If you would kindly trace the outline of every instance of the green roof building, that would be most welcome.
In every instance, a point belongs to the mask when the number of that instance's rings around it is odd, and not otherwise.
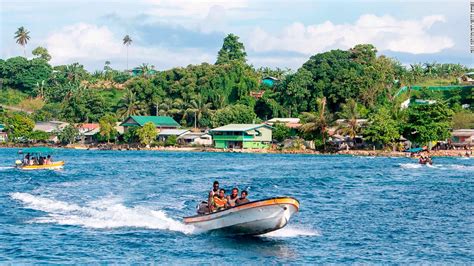
[[[224,126],[220,127],[210,130],[210,134],[212,135],[214,144],[215,147],[225,149],[229,148],[244,149],[258,149],[267,148],[270,146],[272,139],[272,127],[265,124],[231,124]]]
[[[126,132],[129,127],[137,126],[139,127],[143,127],[143,125],[149,122],[153,123],[157,129],[175,129],[181,126],[171,117],[167,116],[131,116],[126,119],[119,125],[124,127],[124,132]]]

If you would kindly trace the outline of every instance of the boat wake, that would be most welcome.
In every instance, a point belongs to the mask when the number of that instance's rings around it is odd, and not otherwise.
[[[415,163],[402,163],[400,164],[399,164],[401,168],[408,169],[412,169],[421,168],[422,166],[421,164]]]
[[[0,166],[0,171],[4,170],[8,170],[13,169],[16,167],[10,166]]]
[[[474,166],[466,165],[451,164],[445,165],[441,164],[427,165],[423,165],[416,163],[402,163],[398,165],[401,166],[399,167],[406,169],[416,169],[424,167],[435,169],[446,170],[474,170]]]
[[[292,227],[294,226],[287,226],[283,228],[260,236],[263,236],[261,237],[280,238],[285,238],[300,237],[321,236],[320,232],[311,229]]]
[[[27,193],[21,193],[17,192],[10,194],[12,198],[21,202],[27,208],[36,210],[46,212],[47,216],[34,219],[35,223],[54,223],[62,225],[67,225],[80,226],[98,229],[106,229],[127,227],[166,230],[181,232],[185,234],[191,234],[195,231],[193,226],[187,225],[168,217],[165,212],[138,206],[136,207],[125,207],[119,200],[115,199],[107,198],[96,201],[90,202],[84,206],[80,206],[76,204],[38,196]]]

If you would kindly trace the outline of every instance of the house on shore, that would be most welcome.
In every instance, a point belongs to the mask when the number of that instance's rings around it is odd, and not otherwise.
[[[176,136],[176,138],[178,138],[183,135],[184,135],[191,131],[184,129],[161,129],[159,132],[157,137],[158,141],[166,141],[168,138],[172,136]]]
[[[459,147],[466,146],[474,146],[474,129],[456,129],[458,130],[453,130],[452,134],[451,143],[455,146]]]
[[[36,130],[45,132],[49,133],[58,132],[60,131],[69,124],[69,123],[61,121],[49,121],[47,122],[36,122],[33,130]]]
[[[0,124],[0,143],[3,142],[7,142],[8,140],[8,136],[6,131],[5,130],[5,126],[4,124]]]
[[[276,124],[282,124],[289,128],[293,129],[297,129],[301,126],[300,119],[298,118],[273,118],[265,122],[267,124],[271,126],[275,125]]]
[[[229,148],[240,149],[258,149],[267,148],[270,146],[272,139],[272,127],[266,124],[230,124],[210,130],[210,133],[212,136],[215,147],[225,149]]]
[[[154,124],[157,129],[157,130],[172,129],[176,129],[180,127],[179,123],[176,122],[172,117],[166,116],[130,116],[119,125],[124,127],[124,132],[128,132],[128,128],[136,126],[139,127],[143,127],[146,123],[150,122]]]
[[[56,135],[58,132],[62,131],[65,127],[69,125],[69,123],[61,121],[49,121],[47,122],[36,122],[33,130],[42,131],[50,134],[49,142],[57,143],[59,140]]]
[[[88,144],[95,143],[97,140],[95,136],[100,130],[100,125],[97,123],[82,123],[84,124],[79,124],[76,126],[78,130],[80,135],[81,141],[84,144]]]
[[[209,134],[202,132],[186,132],[188,133],[182,135],[177,138],[178,143],[182,145],[191,145],[208,146],[212,146],[212,136]]]

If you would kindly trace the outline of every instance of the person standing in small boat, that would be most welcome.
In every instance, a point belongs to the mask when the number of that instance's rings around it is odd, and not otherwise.
[[[239,197],[238,196],[238,192],[239,192],[238,188],[233,188],[231,194],[232,195],[227,196],[227,202],[229,207],[235,207],[236,205],[236,201],[237,201]]]
[[[248,192],[245,190],[244,189],[241,193],[241,197],[236,200],[236,204],[237,206],[242,204],[250,202],[247,197],[248,196]]]
[[[214,195],[218,195],[219,193],[219,183],[218,181],[214,181],[213,184],[213,189],[209,192],[208,199],[208,206],[210,210],[212,210],[213,202]]]

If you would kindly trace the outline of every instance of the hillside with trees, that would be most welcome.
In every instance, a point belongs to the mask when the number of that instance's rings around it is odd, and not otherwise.
[[[335,119],[342,119],[348,123],[337,131],[350,136],[366,135],[367,139],[384,146],[395,145],[396,140],[402,135],[407,138],[421,143],[444,138],[451,128],[473,128],[473,87],[452,91],[410,90],[397,96],[397,92],[404,86],[459,85],[458,77],[469,71],[467,67],[457,64],[422,63],[405,66],[396,60],[377,53],[377,48],[370,44],[360,44],[348,50],[333,50],[313,55],[296,71],[266,68],[256,68],[248,64],[244,45],[235,34],[229,34],[223,41],[222,48],[218,51],[215,64],[204,63],[158,71],[151,65],[145,63],[131,70],[113,70],[111,62],[105,62],[103,70],[90,73],[79,63],[53,66],[48,62],[51,58],[46,48],[40,47],[33,50],[33,58],[15,57],[0,60],[0,104],[3,108],[0,114],[0,122],[12,127],[21,111],[24,117],[32,121],[63,120],[76,123],[118,121],[130,115],[170,115],[184,127],[212,128],[229,123],[250,123],[263,121],[275,117],[301,117],[304,124],[298,134],[307,139],[317,140],[324,147],[328,136],[328,128],[334,125]],[[435,105],[412,105],[404,111],[399,105],[408,98],[437,100]],[[29,39],[27,30],[21,27],[16,34],[18,44],[24,47]],[[364,128],[358,126],[355,121],[362,118],[369,119],[369,126]],[[274,78],[276,83],[269,85],[261,81],[268,76]],[[122,42],[127,47],[133,43],[128,34]],[[103,136],[109,137],[114,132],[109,132]]]

